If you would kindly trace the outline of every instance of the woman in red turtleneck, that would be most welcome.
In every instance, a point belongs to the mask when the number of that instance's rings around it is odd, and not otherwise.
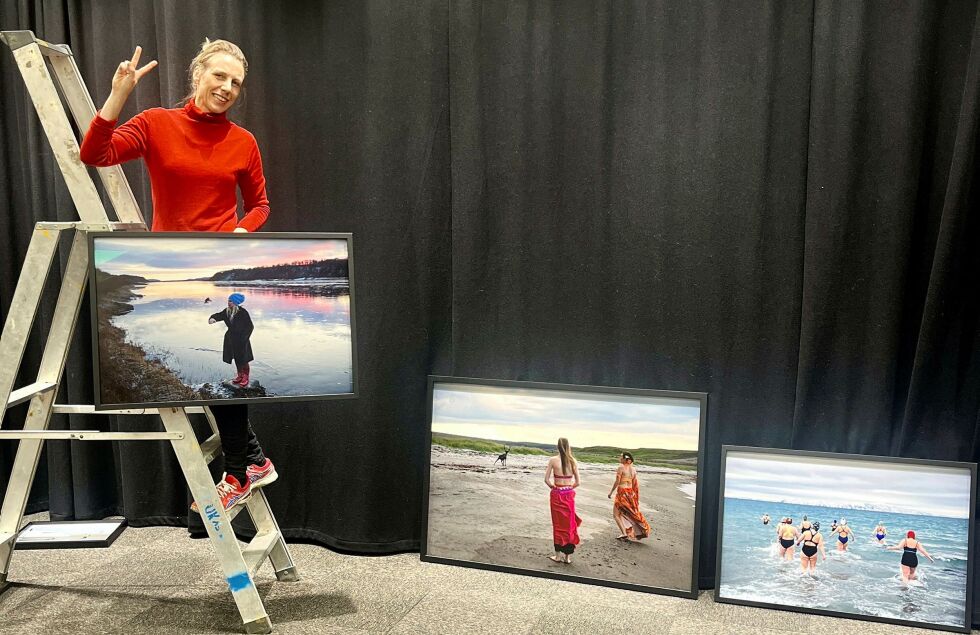
[[[191,91],[183,108],[171,109],[155,108],[142,112],[117,128],[116,119],[139,80],[157,65],[155,60],[138,69],[141,48],[137,46],[132,59],[122,62],[113,74],[111,94],[92,122],[80,148],[80,158],[85,163],[98,166],[112,165],[142,157],[150,174],[153,208],[152,231],[257,231],[270,215],[261,158],[254,136],[226,118],[226,112],[239,98],[248,64],[239,46],[225,40],[205,41],[189,68]],[[266,485],[278,478],[273,465],[264,455],[249,424],[246,405],[212,406],[221,437],[227,475],[216,487],[227,510],[247,500],[253,488]],[[237,193],[240,189],[244,202],[245,216],[237,218]]]

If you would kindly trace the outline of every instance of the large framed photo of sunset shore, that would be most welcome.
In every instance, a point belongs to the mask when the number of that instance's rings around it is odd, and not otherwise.
[[[700,483],[707,395],[700,393],[446,377],[429,377],[430,460],[425,480],[421,559],[427,561],[689,597],[697,596]]]
[[[731,446],[723,446],[715,594],[717,601],[960,632],[970,631],[973,605],[973,533],[976,498],[976,465],[971,463]]]
[[[96,232],[89,234],[90,287],[96,408],[100,410],[356,397],[356,367],[352,236],[339,233],[198,233]]]

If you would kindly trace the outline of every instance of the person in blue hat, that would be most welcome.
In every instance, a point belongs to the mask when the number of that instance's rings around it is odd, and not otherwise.
[[[223,361],[230,364],[234,361],[237,371],[237,376],[229,382],[241,388],[246,388],[249,384],[250,363],[254,358],[250,342],[250,337],[253,331],[254,327],[248,312],[242,305],[245,301],[245,296],[241,293],[235,292],[228,297],[227,308],[209,317],[209,325],[221,321],[228,326],[224,336],[223,349]]]

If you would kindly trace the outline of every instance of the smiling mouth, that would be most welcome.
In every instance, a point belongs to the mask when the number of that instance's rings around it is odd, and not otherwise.
[[[212,92],[212,96],[222,103],[226,103],[230,100],[229,99],[218,94]]]

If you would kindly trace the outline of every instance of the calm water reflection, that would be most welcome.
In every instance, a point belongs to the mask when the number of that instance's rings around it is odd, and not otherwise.
[[[112,319],[112,323],[125,331],[127,341],[143,348],[148,356],[160,360],[187,384],[194,387],[235,377],[234,365],[222,363],[222,345],[226,326],[222,323],[208,324],[209,316],[225,308],[229,294],[239,292],[247,296],[243,307],[248,310],[255,328],[250,340],[255,359],[251,364],[251,379],[260,383],[272,397],[345,393],[352,392],[352,356],[349,295],[328,296],[339,280],[315,286],[250,286],[181,281],[150,283],[134,290],[144,297],[132,300],[133,312]]]

